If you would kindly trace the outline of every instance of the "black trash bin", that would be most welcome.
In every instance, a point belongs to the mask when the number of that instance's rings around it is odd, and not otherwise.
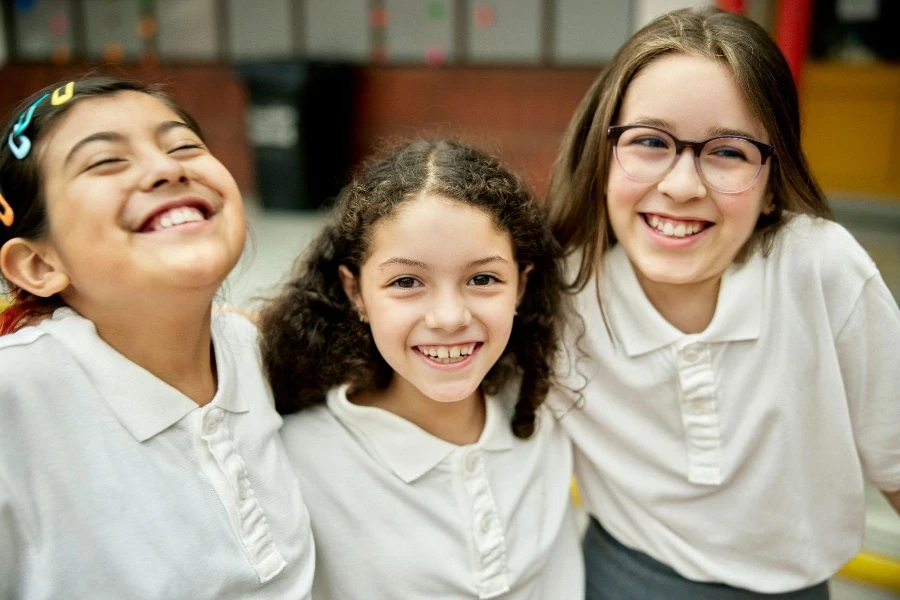
[[[255,158],[257,188],[264,207],[276,209],[315,210],[333,198],[347,179],[353,158],[354,106],[356,84],[356,69],[353,65],[305,63],[269,63],[240,64],[236,69],[247,85],[250,101],[247,118],[248,134]]]

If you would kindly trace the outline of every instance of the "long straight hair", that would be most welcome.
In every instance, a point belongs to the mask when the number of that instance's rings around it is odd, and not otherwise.
[[[568,256],[580,253],[578,270],[573,280],[567,283],[568,291],[579,292],[599,269],[604,253],[617,242],[607,219],[606,188],[612,152],[607,136],[607,128],[615,122],[627,87],[641,69],[661,57],[678,54],[707,58],[725,64],[731,71],[748,107],[765,128],[776,151],[767,191],[773,199],[774,208],[770,214],[760,216],[755,230],[735,260],[742,261],[757,247],[769,253],[777,231],[793,213],[803,213],[832,219],[832,213],[809,168],[800,144],[800,117],[797,91],[787,62],[775,43],[762,28],[750,19],[713,8],[676,10],[658,18],[633,35],[618,52],[593,84],[581,102],[568,128],[552,171],[546,208],[552,231]]]

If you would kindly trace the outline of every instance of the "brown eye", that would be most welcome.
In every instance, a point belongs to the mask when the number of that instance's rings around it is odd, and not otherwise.
[[[419,282],[415,278],[411,277],[401,277],[394,281],[391,285],[395,287],[406,289],[410,289],[416,287]]]
[[[495,283],[499,283],[501,281],[495,277],[491,275],[485,274],[478,274],[470,279],[469,283],[476,286],[486,286],[491,285]]]

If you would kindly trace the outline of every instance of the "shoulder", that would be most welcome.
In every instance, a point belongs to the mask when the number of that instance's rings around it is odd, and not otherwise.
[[[877,267],[866,251],[846,228],[836,222],[806,215],[794,215],[778,234],[776,250],[779,254],[782,262],[795,267],[815,267],[824,281],[851,276],[864,280],[877,273]]]
[[[257,328],[253,321],[242,313],[214,308],[211,320],[213,328],[229,338],[236,338],[256,342],[258,338],[259,333]]]
[[[51,369],[55,368],[59,353],[65,351],[64,347],[43,329],[36,326],[29,326],[9,335],[0,336],[0,389],[9,390],[15,383],[21,383],[30,379],[45,381]]]

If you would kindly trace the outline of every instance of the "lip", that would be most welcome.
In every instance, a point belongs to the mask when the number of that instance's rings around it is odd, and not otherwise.
[[[683,248],[692,246],[701,242],[715,225],[715,224],[704,219],[687,219],[683,217],[677,217],[657,212],[643,212],[638,214],[638,218],[653,242],[659,245],[669,248]],[[695,234],[681,238],[665,236],[648,223],[645,215],[655,215],[659,217],[677,221],[692,222],[700,222],[711,223],[706,228]]]
[[[137,233],[158,233],[156,232],[143,232],[144,228],[157,216],[172,209],[184,207],[191,207],[199,209],[204,214],[204,221],[183,224],[178,227],[202,224],[209,220],[214,214],[213,208],[210,202],[198,196],[185,196],[180,198],[168,201],[155,206],[151,212],[147,213],[141,221],[139,225],[134,231]]]
[[[480,351],[484,343],[469,341],[452,344],[417,344],[411,348],[412,352],[416,354],[422,361],[428,367],[442,371],[457,371],[466,368]],[[471,344],[476,343],[475,347],[472,353],[462,360],[454,363],[440,363],[433,360],[418,350],[418,346],[446,346]]]

